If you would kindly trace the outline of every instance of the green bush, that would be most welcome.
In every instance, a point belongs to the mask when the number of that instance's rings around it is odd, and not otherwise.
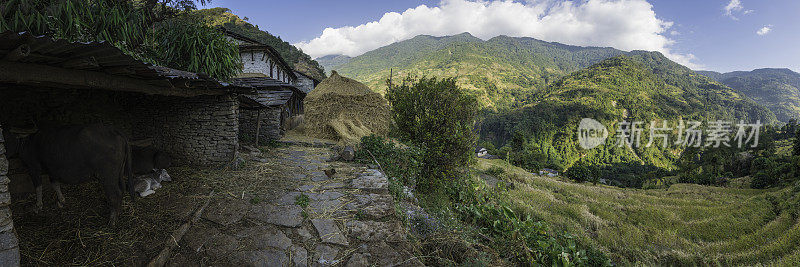
[[[473,128],[478,110],[476,98],[467,94],[457,86],[455,79],[422,78],[418,79],[407,77],[401,84],[396,85],[389,81],[386,96],[391,105],[395,126],[392,132],[401,140],[422,148],[423,153],[422,162],[422,179],[418,183],[418,189],[424,192],[431,192],[440,190],[445,181],[443,179],[456,177],[455,171],[469,165],[476,142],[476,136]]]
[[[776,184],[778,181],[777,177],[773,175],[771,175],[764,171],[761,171],[753,175],[751,183],[751,188],[760,189],[767,188],[772,186]]]
[[[361,146],[356,152],[356,158],[365,163],[373,163],[373,155],[388,176],[394,178],[404,185],[411,186],[415,186],[421,174],[421,165],[422,151],[412,146],[402,148],[394,143],[376,135],[362,137]]]
[[[597,177],[595,170],[588,166],[581,164],[577,164],[569,168],[564,174],[569,178],[577,182],[592,181]]]

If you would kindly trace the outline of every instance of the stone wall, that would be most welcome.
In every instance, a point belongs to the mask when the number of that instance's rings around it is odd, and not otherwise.
[[[281,138],[283,134],[281,127],[281,106],[274,106],[261,110],[261,125],[259,133],[259,140],[277,140]],[[242,109],[239,114],[239,137],[244,144],[252,145],[254,141],[256,133],[258,110],[246,110]]]
[[[131,119],[134,126],[132,133],[133,139],[147,139],[152,138],[154,146],[168,152],[174,158],[173,162],[182,165],[215,166],[231,162],[234,158],[238,147],[238,116],[239,108],[237,98],[231,94],[222,96],[206,96],[189,98],[154,96],[141,96],[130,99],[139,103],[131,106],[131,110],[134,115]]]
[[[0,266],[20,266],[20,259],[18,241],[13,225],[10,206],[11,199],[8,187],[9,180],[7,174],[9,165],[6,159],[4,142],[2,134],[0,134]],[[2,125],[0,125],[0,133],[2,133]]]
[[[296,86],[306,93],[307,93],[311,92],[314,88],[314,81],[311,79],[302,74],[300,74],[297,72],[295,72],[296,76],[299,78],[295,81],[294,85]]]
[[[5,122],[17,126],[28,126],[35,124],[40,128],[51,126],[75,124],[101,123],[113,126],[127,133],[133,140],[152,139],[154,146],[165,151],[175,158],[174,163],[180,165],[217,166],[229,162],[233,159],[238,148],[238,103],[234,95],[214,96],[201,96],[188,98],[160,96],[100,90],[76,90],[20,87],[4,88],[0,87],[0,122]]]

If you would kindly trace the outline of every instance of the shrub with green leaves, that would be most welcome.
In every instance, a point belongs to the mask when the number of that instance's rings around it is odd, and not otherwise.
[[[473,128],[478,110],[476,99],[466,93],[456,85],[455,79],[422,78],[418,79],[407,77],[399,84],[393,84],[390,80],[386,96],[391,105],[395,127],[392,132],[401,140],[407,142],[423,149],[422,166],[422,175],[424,179],[418,181],[419,189],[423,191],[431,192],[442,188],[443,183],[442,179],[455,177],[455,171],[468,165],[472,157],[472,153],[477,140]]]

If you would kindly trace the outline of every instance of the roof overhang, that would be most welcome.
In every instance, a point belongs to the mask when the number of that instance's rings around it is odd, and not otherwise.
[[[5,32],[0,34],[0,83],[21,85],[44,86],[55,88],[86,89],[94,89],[135,92],[148,94],[178,96],[188,97],[202,95],[218,95],[232,93],[253,93],[254,88],[244,85],[230,84],[218,81],[206,75],[157,66],[143,62],[132,57],[107,42],[71,42],[53,39],[46,36],[34,36],[27,33]]]

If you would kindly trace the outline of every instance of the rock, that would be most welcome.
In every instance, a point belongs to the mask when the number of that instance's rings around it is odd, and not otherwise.
[[[388,190],[388,181],[384,175],[380,174],[376,174],[372,173],[373,174],[362,175],[355,179],[351,180],[351,187],[364,190]]]
[[[277,206],[269,204],[253,205],[247,215],[248,218],[263,222],[281,226],[292,227],[296,227],[300,226],[303,220],[302,209],[299,205]]]
[[[345,186],[345,184],[338,182],[334,182],[336,183],[330,183],[322,186],[322,189],[333,189],[344,188]]]
[[[224,199],[223,200],[215,201],[207,207],[206,211],[203,213],[202,217],[210,221],[226,226],[236,223],[243,217],[248,210],[247,204],[243,200]]]
[[[348,146],[344,148],[343,148],[341,152],[340,153],[341,158],[346,161],[351,161],[353,160],[355,155],[354,149],[352,146]]]
[[[311,172],[311,179],[312,181],[317,182],[328,180],[330,179],[324,172],[320,171],[313,171],[315,172]]]
[[[12,231],[8,231],[0,233],[0,251],[5,250],[13,249],[18,247],[18,240],[15,233]]]
[[[359,240],[372,242],[375,241],[398,242],[403,240],[403,236],[400,225],[398,223],[367,221],[348,221],[346,224],[346,228],[350,236]]]
[[[368,217],[375,219],[379,219],[394,214],[394,203],[392,198],[390,195],[380,194],[364,194],[362,195],[354,195],[355,201],[348,203],[345,209],[352,210],[357,210]]]
[[[343,212],[345,211],[341,210],[342,206],[341,202],[336,199],[332,200],[328,200],[312,201],[309,206],[314,212],[319,213],[335,213],[340,211]]]
[[[341,245],[345,246],[349,245],[347,238],[343,235],[341,231],[337,225],[334,220],[328,219],[313,219],[312,223],[316,229],[323,243],[327,243]]]
[[[289,192],[285,194],[275,202],[276,204],[285,205],[289,205],[296,204],[296,198],[302,194],[299,192]]]
[[[303,266],[303,267],[307,266],[307,262],[308,258],[307,251],[306,249],[300,246],[294,245],[293,244],[290,250],[292,262],[294,263],[294,266]]]
[[[330,266],[338,264],[339,260],[336,258],[338,254],[339,249],[326,245],[320,244],[316,246],[314,253],[314,261],[313,266]]]
[[[363,254],[359,253],[354,253],[350,258],[346,265],[346,267],[366,267],[370,266],[369,263],[367,256]]]
[[[296,230],[297,234],[305,241],[312,238],[313,237],[309,231],[307,230],[305,226],[302,227],[297,229]]]
[[[319,201],[322,200],[332,200],[337,199],[343,196],[344,196],[344,194],[340,192],[336,191],[324,191],[326,192],[318,193],[313,193],[307,194],[311,200]]]
[[[299,187],[298,186],[297,190],[302,192],[306,192],[310,191],[316,187],[313,185],[304,185]]]
[[[250,251],[241,253],[240,259],[249,266],[262,266],[266,267],[277,266],[285,266],[289,265],[289,258],[284,251],[270,250],[257,250],[255,251]]]
[[[292,241],[283,233],[285,232],[275,229],[274,229],[264,235],[259,237],[257,244],[261,247],[265,247],[263,246],[270,247],[279,248],[284,250],[288,248],[292,245]]]

